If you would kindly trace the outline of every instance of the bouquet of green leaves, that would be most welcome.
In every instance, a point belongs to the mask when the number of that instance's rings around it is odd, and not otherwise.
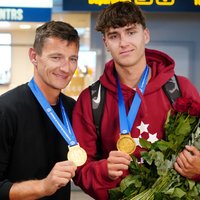
[[[143,161],[143,163],[139,164],[134,156],[132,156],[132,161],[129,167],[129,175],[122,180],[119,187],[109,190],[109,194],[110,200],[166,200],[170,199],[179,200],[200,200],[200,182],[195,182],[180,175],[174,170],[173,166],[178,154],[184,149],[185,145],[192,145],[200,150],[200,103],[195,102],[190,99],[179,97],[175,103],[173,109],[169,111],[166,122],[164,127],[165,131],[165,140],[159,140],[151,144],[147,141],[143,139],[140,139],[140,143],[143,148],[147,149],[147,151],[141,153]]]

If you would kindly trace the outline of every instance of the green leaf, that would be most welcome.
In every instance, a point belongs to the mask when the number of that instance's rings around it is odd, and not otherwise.
[[[121,193],[120,188],[121,187],[118,187],[111,189],[108,191],[109,197],[110,200],[115,200],[120,199],[123,195],[123,193]]]
[[[150,149],[151,147],[151,143],[146,140],[147,139],[139,138],[140,145],[144,148],[146,149]]]
[[[195,185],[195,182],[191,180],[187,179],[190,191],[191,190],[192,190]]]
[[[187,136],[191,131],[191,127],[189,121],[190,120],[186,120],[182,119],[175,130],[175,134],[178,135],[182,135]]]
[[[163,140],[160,140],[157,144],[158,149],[162,151],[163,152],[164,152],[168,149],[171,148],[172,144],[171,146],[171,143],[168,142]]]
[[[165,191],[165,194],[169,194],[171,196],[169,197],[175,198],[176,197],[180,199],[184,196],[186,195],[186,191],[185,193],[182,189],[178,188],[173,188],[169,189],[166,193]]]
[[[129,186],[134,184],[136,188],[137,187],[141,187],[142,183],[141,185],[141,181],[138,180],[138,177],[130,174],[128,175],[122,180],[120,184],[120,188],[121,192],[125,191],[128,186],[129,188]]]

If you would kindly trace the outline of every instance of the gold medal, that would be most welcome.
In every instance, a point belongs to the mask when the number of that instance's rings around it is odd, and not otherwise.
[[[75,163],[76,166],[80,166],[84,164],[85,163],[87,159],[87,155],[84,149],[79,146],[79,144],[78,144],[74,146],[69,146],[69,151],[67,155],[68,159],[69,160]]]
[[[131,136],[130,134],[120,134],[120,137],[117,142],[117,149],[120,151],[124,152],[128,154],[132,154],[135,150],[136,148],[136,144],[134,140]]]

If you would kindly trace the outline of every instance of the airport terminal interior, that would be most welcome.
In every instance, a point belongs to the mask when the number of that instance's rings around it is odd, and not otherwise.
[[[165,52],[172,56],[176,62],[176,73],[188,77],[196,87],[200,90],[200,77],[199,79],[200,70],[200,9],[197,11],[155,11],[147,10],[145,13],[147,21],[147,25],[151,34],[151,40],[147,47],[148,48],[154,48]],[[68,86],[62,92],[76,99],[82,90],[98,79],[103,72],[105,62],[111,59],[102,42],[102,34],[95,32],[95,23],[99,12],[95,10],[71,10],[69,9],[64,11],[63,4],[70,0],[54,0],[51,15],[51,20],[59,20],[71,23],[78,31],[80,36],[80,50],[78,63],[78,67],[72,80]],[[28,58],[28,49],[32,46],[35,30],[39,26],[44,22],[24,21],[17,21],[1,20],[0,18],[0,53],[1,57],[0,62],[0,94],[1,94],[23,83],[27,82],[31,79],[33,72],[33,67]],[[72,190],[72,200],[90,200],[92,198],[85,194],[77,187],[73,185]]]

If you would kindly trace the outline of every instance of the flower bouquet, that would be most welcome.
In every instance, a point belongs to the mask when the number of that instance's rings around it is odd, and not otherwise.
[[[143,148],[147,149],[147,151],[141,153],[143,163],[139,164],[134,156],[132,156],[132,160],[129,169],[129,175],[122,180],[119,187],[109,190],[109,194],[110,200],[166,200],[170,199],[179,200],[200,200],[200,182],[195,182],[182,176],[175,171],[173,167],[175,161],[178,154],[184,149],[185,145],[192,145],[200,150],[200,103],[195,102],[190,99],[179,97],[175,103],[173,108],[169,111],[166,122],[164,126],[165,134],[165,140],[159,140],[153,143],[152,144],[145,140],[140,138],[140,143]]]

